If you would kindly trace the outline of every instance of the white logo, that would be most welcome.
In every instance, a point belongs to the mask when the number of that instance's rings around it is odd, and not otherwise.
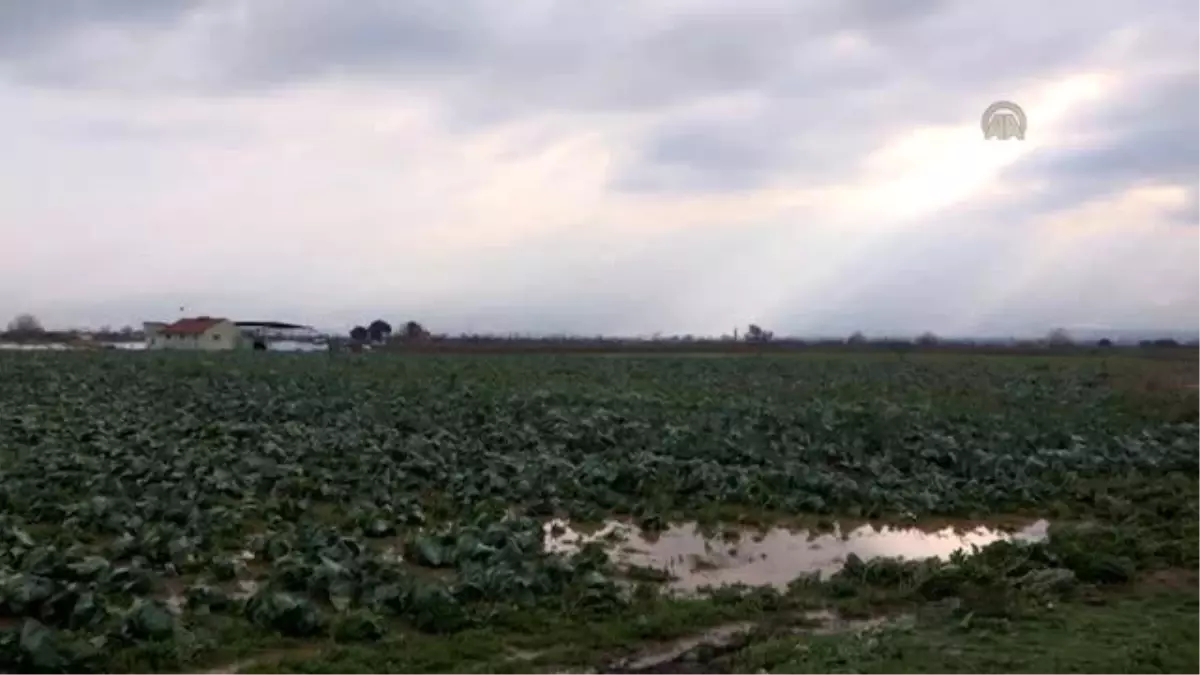
[[[1004,140],[1015,139],[1024,141],[1027,124],[1026,115],[1020,106],[1010,101],[998,101],[993,103],[984,111],[981,121],[981,126],[985,140],[995,139]]]

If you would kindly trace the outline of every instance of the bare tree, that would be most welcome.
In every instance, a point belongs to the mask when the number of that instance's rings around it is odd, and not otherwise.
[[[1046,338],[1046,343],[1050,346],[1054,347],[1069,346],[1074,343],[1069,333],[1064,328],[1056,328],[1049,333]]]
[[[769,342],[773,337],[773,332],[766,330],[755,324],[750,324],[745,334],[745,342]]]
[[[916,344],[922,346],[933,346],[939,344],[939,339],[933,332],[925,332],[918,336],[915,341]]]
[[[10,334],[19,335],[38,335],[45,332],[43,327],[39,320],[32,314],[24,313],[18,315],[8,323],[7,330]]]
[[[429,335],[428,331],[418,322],[410,320],[404,325],[403,334],[405,340],[416,340],[423,339]]]

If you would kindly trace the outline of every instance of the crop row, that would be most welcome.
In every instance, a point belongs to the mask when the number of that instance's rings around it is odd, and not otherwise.
[[[351,635],[375,636],[388,616],[425,631],[454,631],[524,607],[597,612],[623,601],[603,553],[590,549],[569,560],[542,551],[541,520],[554,514],[588,522],[625,514],[651,528],[677,517],[719,517],[731,514],[959,515],[1072,508],[1106,481],[1197,473],[1196,423],[1166,419],[1107,384],[1107,365],[1090,361],[744,358],[332,358],[134,354],[0,356],[0,614],[26,624],[0,642],[17,664],[43,669],[72,650],[52,646],[66,634],[124,644],[171,637],[200,617],[230,615],[294,636],[334,629]]]

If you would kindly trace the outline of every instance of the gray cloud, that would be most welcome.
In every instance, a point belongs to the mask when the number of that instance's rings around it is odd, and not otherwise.
[[[1196,189],[1190,189],[1186,203],[1171,214],[1174,221],[1183,225],[1195,227],[1200,227],[1200,200]]]
[[[1031,233],[1007,227],[1144,184],[1191,185],[1189,201],[1173,218],[1197,225],[1198,137],[1197,4],[1193,1],[1073,0],[1005,3],[778,0],[625,2],[306,0],[49,0],[0,3],[0,85],[62,97],[58,118],[25,122],[21,152],[41,159],[50,147],[104,171],[76,193],[106,208],[107,228],[119,230],[123,205],[173,191],[199,209],[211,190],[218,218],[223,195],[243,196],[246,221],[309,217],[312,212],[390,213],[388,200],[423,202],[415,214],[435,213],[457,196],[421,194],[398,178],[394,191],[362,188],[372,171],[348,166],[358,156],[303,137],[323,132],[307,120],[274,148],[281,157],[255,155],[257,134],[271,126],[268,116],[239,125],[236,105],[285,96],[290,90],[347,85],[408,94],[433,107],[437,131],[461,143],[502,125],[553,116],[568,118],[573,131],[601,130],[607,146],[601,206],[626,198],[649,201],[748,195],[765,186],[816,189],[855,181],[866,157],[902,132],[926,126],[973,124],[984,106],[1033,85],[1080,72],[1121,71],[1125,97],[1074,119],[1083,142],[1055,143],[1009,167],[998,180],[1041,187],[996,202],[982,199],[943,211],[908,229],[879,234],[817,291],[800,273],[823,264],[828,241],[804,250],[807,211],[767,216],[751,228],[720,223],[629,237],[611,235],[591,218],[592,233],[565,226],[548,234],[516,236],[503,249],[410,264],[456,266],[466,279],[406,300],[407,311],[468,329],[597,331],[704,325],[708,317],[751,315],[781,329],[911,331],[954,323],[975,312],[977,330],[1033,330],[1058,316],[1105,313],[1101,300],[1073,303],[1091,274],[1079,269],[1059,293],[1007,296],[991,287],[1019,264]],[[187,120],[88,111],[88,96],[112,95],[116,80],[152,107],[158,96],[196,106]],[[303,278],[304,296],[286,311],[315,311],[340,322],[344,299],[321,295],[322,279]],[[96,214],[28,198],[25,216],[50,220],[65,233]],[[265,316],[277,300],[218,288],[206,300]],[[303,252],[329,248],[296,235],[291,262],[269,267],[287,278],[312,276]],[[37,187],[31,175],[56,176],[46,160],[28,169],[0,162],[14,186]],[[1129,307],[1110,311],[1123,322],[1173,320],[1171,311]],[[407,162],[436,164],[421,145],[412,157],[378,160],[378,174]],[[454,172],[462,157],[452,148],[429,173]],[[393,239],[364,235],[361,256]],[[21,224],[0,234],[38,232],[40,226]],[[977,309],[978,298],[991,293],[997,306]],[[245,186],[222,183],[226,173],[242,177]],[[125,229],[127,241],[154,240]],[[128,302],[147,309],[161,300]],[[158,219],[170,223],[168,202]],[[338,279],[339,294],[354,285]]]
[[[1115,104],[1087,112],[1074,118],[1071,125],[1076,131],[1099,140],[1089,145],[1075,145],[1046,150],[1008,169],[1002,179],[1043,185],[1052,188],[1045,193],[1023,200],[1013,218],[1027,217],[1031,213],[1044,213],[1071,208],[1092,199],[1141,185],[1176,184],[1188,186],[1191,204],[1180,211],[1176,217],[1184,224],[1197,225],[1196,196],[1200,175],[1200,69],[1193,67],[1167,79],[1155,88],[1137,89]],[[1031,123],[1031,133],[1037,133],[1035,118]]]
[[[652,135],[635,166],[615,184],[618,189],[644,191],[683,189],[702,192],[732,189],[747,189],[759,186],[788,163],[789,155],[786,149],[789,139],[772,137],[745,123],[734,125],[698,125],[668,129]]]
[[[327,2],[267,0],[245,4],[226,51],[218,57],[227,68],[221,76],[225,83],[239,87],[259,87],[329,76],[360,73],[419,78],[441,77],[485,61],[492,41],[487,3],[470,1],[452,4],[426,0],[403,2],[366,0],[332,11]]]
[[[173,24],[190,12],[200,7],[201,0],[51,0],[43,2],[0,2],[0,59],[11,61],[10,66],[18,70],[50,52],[60,49],[83,30],[101,28],[120,30],[164,28]],[[81,69],[86,64],[75,64]]]
[[[721,115],[697,122],[675,114],[642,137],[638,159],[615,184],[621,189],[674,191],[752,188],[769,179],[780,166],[809,166],[814,174],[833,179],[852,169],[863,153],[900,129],[915,125],[958,124],[974,119],[989,102],[1004,98],[1023,85],[1101,63],[1101,48],[1127,30],[1144,29],[1142,50],[1176,60],[1195,51],[1196,30],[1178,31],[1176,15],[1168,12],[1137,14],[1131,5],[1116,3],[1105,7],[1069,2],[1035,10],[1042,20],[1031,21],[1032,6],[1012,5],[1010,12],[982,12],[973,4],[912,3],[903,9],[881,3],[854,3],[843,6],[842,33],[830,34],[822,22],[797,27],[784,20],[741,34],[743,49],[773,64],[755,69],[759,79],[744,79],[764,101],[754,115]],[[1155,101],[1120,119],[1095,121],[1137,135],[1171,134],[1195,137],[1195,73],[1190,73],[1166,92],[1150,92]],[[679,32],[673,38],[680,53],[697,50],[686,58],[689,63],[703,63],[699,54],[723,55],[737,50],[704,50],[704,33]],[[772,37],[776,31],[791,32],[793,45],[806,42],[811,47],[787,52]],[[1117,162],[1122,149],[1148,148],[1149,137],[1124,142],[1107,160]],[[1185,141],[1177,154],[1194,168],[1196,155]],[[1143,149],[1138,159],[1162,167]],[[987,33],[989,40],[969,40],[962,37]],[[1195,6],[1179,6],[1181,14],[1195,14]],[[1063,166],[1064,175],[1075,174],[1078,167]],[[1062,30],[1066,22],[1074,23],[1070,32]],[[722,82],[722,92],[733,86]],[[1145,171],[1142,165],[1127,171]]]

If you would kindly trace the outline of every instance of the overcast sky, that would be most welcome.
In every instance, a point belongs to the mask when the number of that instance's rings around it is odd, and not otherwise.
[[[754,321],[781,334],[913,333],[928,329],[944,335],[1044,334],[1048,329],[1195,329],[1200,322],[1197,198],[1200,114],[1198,4],[1195,0],[930,1],[860,0],[14,0],[0,2],[0,116],[6,136],[0,158],[0,318],[32,311],[48,325],[114,325],[203,313],[241,319],[279,319],[337,328],[376,318],[421,321],[435,331],[719,334]],[[984,140],[980,115],[1000,98],[1018,102],[1029,120],[1025,140]]]

